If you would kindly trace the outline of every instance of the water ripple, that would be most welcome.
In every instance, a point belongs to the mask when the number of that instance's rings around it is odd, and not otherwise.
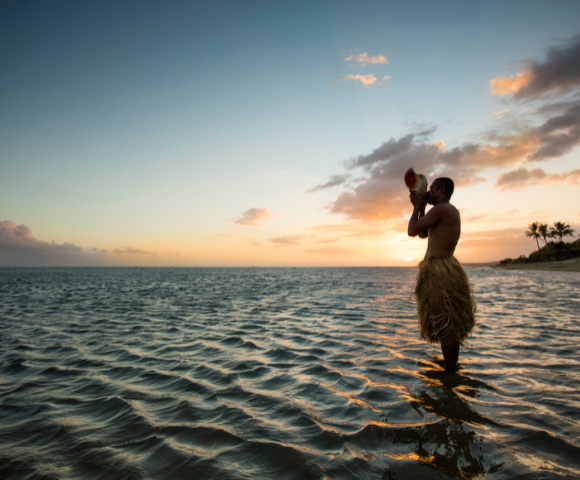
[[[5,478],[108,478],[316,479],[515,478],[580,478],[580,327],[578,317],[580,277],[576,274],[468,269],[478,304],[478,326],[462,354],[457,373],[444,372],[438,348],[418,341],[414,303],[410,299],[416,270],[383,268],[315,269],[24,269],[0,268],[0,477]]]

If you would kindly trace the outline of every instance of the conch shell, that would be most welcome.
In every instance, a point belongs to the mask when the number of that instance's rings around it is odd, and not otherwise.
[[[406,185],[410,190],[412,192],[419,196],[423,196],[426,194],[428,187],[428,183],[425,175],[416,173],[413,168],[409,168],[405,174],[404,178]]]

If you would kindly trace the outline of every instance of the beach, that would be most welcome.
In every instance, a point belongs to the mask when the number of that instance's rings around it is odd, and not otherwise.
[[[499,270],[517,270],[540,271],[565,272],[580,272],[580,259],[570,259],[572,260],[549,262],[544,262],[508,265],[497,265],[493,267]]]

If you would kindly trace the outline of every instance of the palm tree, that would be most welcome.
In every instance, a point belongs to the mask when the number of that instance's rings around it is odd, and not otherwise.
[[[539,226],[538,222],[532,222],[528,227],[529,230],[524,233],[528,237],[534,238],[536,241],[538,248],[539,251],[540,249],[538,240],[541,236],[541,235],[538,230]]]
[[[547,245],[547,241],[546,238],[551,236],[548,230],[548,226],[544,224],[539,224],[538,229],[538,233],[540,234],[544,241],[545,245]]]
[[[574,230],[570,226],[570,225],[563,222],[555,222],[553,227],[550,228],[550,236],[557,238],[559,242],[562,242],[563,237],[570,236],[574,237]]]

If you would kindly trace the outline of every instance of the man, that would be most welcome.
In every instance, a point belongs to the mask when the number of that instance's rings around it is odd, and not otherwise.
[[[414,207],[408,226],[408,235],[413,237],[428,238],[427,250],[424,259],[420,264],[415,290],[421,337],[430,343],[440,343],[446,370],[454,370],[457,364],[459,349],[465,342],[475,324],[475,314],[476,308],[468,277],[459,263],[453,256],[461,231],[460,213],[449,201],[454,190],[454,182],[448,178],[438,178],[432,183],[429,191],[422,198],[411,192],[410,200]],[[425,215],[425,203],[434,205]]]

